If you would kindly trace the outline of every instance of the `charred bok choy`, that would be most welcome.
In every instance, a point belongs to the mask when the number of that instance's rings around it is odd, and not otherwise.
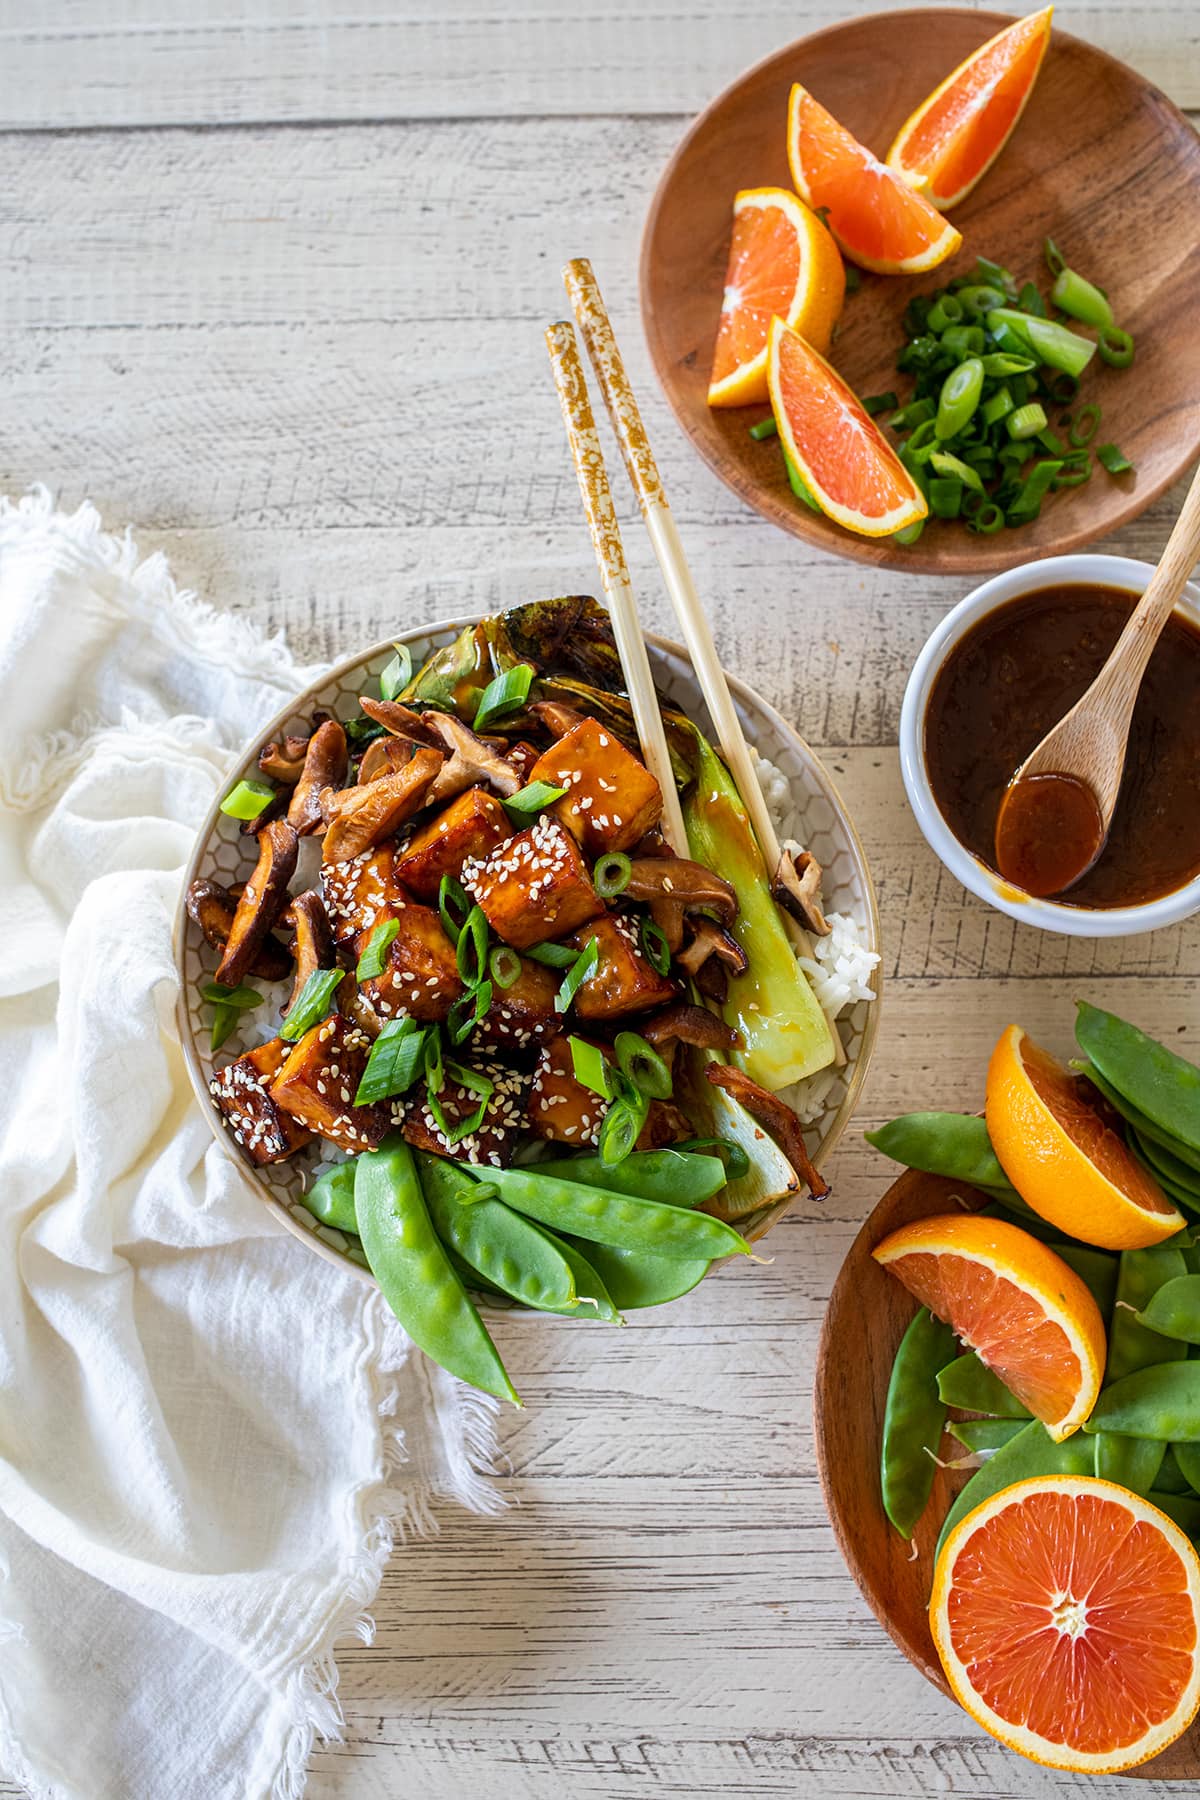
[[[410,1335],[447,1368],[493,1393],[516,1397],[471,1295],[564,1315],[619,1321],[621,1307],[657,1304],[687,1291],[715,1261],[748,1251],[747,1233],[802,1182],[824,1194],[796,1116],[778,1093],[834,1061],[834,1034],[795,956],[737,788],[703,734],[677,711],[662,708],[692,856],[675,856],[658,829],[664,797],[642,760],[606,614],[578,597],[529,605],[472,626],[415,672],[399,650],[350,720],[316,720],[311,733],[262,746],[258,767],[272,784],[252,813],[240,783],[231,812],[258,841],[258,865],[238,894],[197,882],[188,909],[220,963],[213,986],[214,1044],[274,1013],[274,1032],[215,1071],[211,1097],[244,1154],[260,1168],[306,1152],[319,1171],[299,1197],[339,1247],[367,1262]],[[301,837],[321,839],[320,885],[294,894]],[[819,870],[789,879],[820,931]],[[291,979],[283,1004],[239,983]]]

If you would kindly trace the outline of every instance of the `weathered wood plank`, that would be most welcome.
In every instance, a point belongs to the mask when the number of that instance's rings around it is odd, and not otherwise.
[[[499,0],[456,0],[434,7],[424,0],[361,7],[330,0],[216,0],[199,15],[189,0],[46,0],[34,9],[6,0],[0,12],[0,54],[6,75],[0,100],[0,128],[423,117],[692,113],[745,67],[779,46],[844,16],[877,10],[871,0],[730,0],[719,8],[700,0],[612,0],[582,10],[563,0],[523,0],[519,7]],[[1070,30],[1131,63],[1184,104],[1200,104],[1197,19],[1187,7],[1158,4],[1134,8],[1112,0],[1080,0],[1067,21]]]

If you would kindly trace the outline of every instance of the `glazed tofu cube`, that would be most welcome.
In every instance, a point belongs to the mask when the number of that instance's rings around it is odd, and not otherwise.
[[[464,888],[479,904],[495,934],[519,950],[566,935],[605,911],[573,835],[554,819],[543,814],[534,825],[491,852],[484,860],[465,863],[461,877]]]
[[[540,756],[528,778],[568,789],[552,810],[561,822],[580,840],[587,855],[594,857],[606,851],[626,851],[639,842],[662,815],[662,795],[658,783],[640,761],[594,719],[585,719]]]
[[[516,771],[523,785],[529,785],[531,772],[537,761],[540,753],[536,747],[527,741],[519,740],[509,746],[505,754],[505,759]]]
[[[555,1000],[563,978],[563,971],[552,969],[526,958],[521,958],[521,974],[507,990],[495,986],[492,1006],[473,1034],[473,1042],[494,1044],[498,1049],[522,1048],[535,1041],[558,1034],[563,1028],[563,1017],[555,1009]]]
[[[377,923],[399,915],[408,898],[395,873],[393,844],[386,843],[353,859],[323,864],[321,871],[321,887],[326,911],[336,944],[341,947],[364,931],[370,931]]]
[[[445,1020],[454,1002],[464,993],[464,985],[458,973],[455,948],[445,932],[438,911],[411,900],[397,916],[401,928],[389,948],[383,975],[362,981],[360,990],[381,1019],[405,1016],[427,1023]],[[361,956],[371,937],[367,931],[356,941],[356,954]]]
[[[608,1103],[576,1079],[571,1051],[566,1037],[557,1037],[544,1045],[534,1070],[527,1108],[527,1128],[539,1137],[577,1147],[595,1147]],[[611,1055],[611,1046],[599,1042],[596,1047]]]
[[[415,1147],[467,1162],[498,1167],[507,1164],[526,1126],[525,1107],[530,1075],[492,1060],[480,1060],[469,1065],[494,1083],[480,1126],[456,1142],[451,1143],[437,1122],[424,1089],[409,1103],[403,1127],[404,1138]],[[446,1120],[451,1127],[475,1115],[482,1096],[447,1076],[438,1099]]]
[[[309,1142],[311,1134],[302,1124],[278,1107],[268,1090],[291,1048],[278,1037],[237,1058],[214,1076],[209,1085],[213,1100],[241,1149],[256,1167],[282,1161]]]
[[[436,904],[442,877],[447,874],[458,877],[466,859],[481,859],[514,834],[501,802],[484,789],[477,787],[466,790],[428,823],[419,828],[397,856],[395,870],[398,880],[420,900]]]
[[[336,1012],[309,1030],[291,1049],[268,1091],[275,1104],[321,1137],[352,1154],[377,1147],[392,1125],[391,1107],[383,1103],[355,1107],[354,1097],[366,1065],[371,1043],[364,1032]]]
[[[582,927],[568,942],[582,950],[590,940],[596,942],[599,958],[596,971],[581,984],[574,998],[574,1009],[579,1018],[587,1020],[607,1020],[661,1005],[677,996],[676,984],[658,973],[640,951],[636,926],[628,915],[611,913]]]

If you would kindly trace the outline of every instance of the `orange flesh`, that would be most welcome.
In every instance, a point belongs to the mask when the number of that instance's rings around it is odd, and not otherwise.
[[[779,384],[781,398],[796,445],[820,492],[830,500],[870,519],[882,518],[913,498],[913,485],[906,471],[852,391],[800,336],[790,332],[783,336],[779,354]]]
[[[955,196],[975,182],[1014,127],[1024,101],[1037,76],[1049,28],[1044,16],[1035,15],[1023,20],[984,53],[930,107],[903,146],[905,169],[925,175],[938,195]]]
[[[725,284],[727,295],[735,290],[737,298],[734,310],[722,310],[711,379],[714,386],[766,349],[771,319],[775,314],[787,318],[800,274],[800,251],[795,226],[780,206],[745,208],[736,214]]]
[[[809,192],[807,197],[813,209],[828,208],[831,227],[850,256],[860,255],[872,262],[900,262],[920,255],[936,243],[946,230],[946,221],[884,164],[880,162],[807,93],[800,102],[799,127],[796,142]]]
[[[1064,1330],[1047,1316],[1036,1298],[980,1263],[956,1254],[909,1253],[888,1266],[929,1310],[953,1327],[956,1333],[1037,1417],[1053,1423],[1065,1417],[1079,1391],[1083,1370]]]
[[[1086,1087],[1026,1036],[1020,1047],[1021,1062],[1035,1092],[1073,1143],[1114,1187],[1143,1209],[1152,1213],[1175,1214],[1175,1207],[1126,1149],[1123,1141],[1088,1100]]]
[[[1133,1742],[1173,1714],[1191,1676],[1197,1639],[1185,1567],[1164,1534],[1103,1496],[1040,1492],[1010,1505],[978,1527],[956,1558],[947,1612],[951,1642],[980,1698],[1002,1719],[1085,1754],[1102,1754]],[[1117,1720],[1130,1721],[1123,1733],[1114,1727]],[[1073,1614],[1075,1630],[1060,1628]]]

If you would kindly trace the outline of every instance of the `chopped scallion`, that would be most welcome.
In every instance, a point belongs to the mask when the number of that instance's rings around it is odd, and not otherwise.
[[[666,1099],[672,1094],[672,1078],[670,1069],[663,1058],[645,1038],[632,1031],[621,1031],[616,1036],[614,1045],[620,1070],[641,1094],[650,1099]]]
[[[381,976],[384,970],[387,954],[400,929],[400,920],[393,918],[376,925],[357,965],[355,978],[360,982]]]
[[[883,393],[864,397],[861,402],[866,412],[873,417],[883,412],[894,410],[898,405],[897,395],[891,390]]]
[[[607,1061],[599,1047],[573,1035],[568,1037],[575,1079],[591,1091],[606,1100],[613,1098],[613,1089],[609,1078]]]
[[[663,930],[656,922],[648,918],[643,918],[640,925],[640,940],[642,952],[659,975],[665,975],[669,970],[671,958],[670,946]]]
[[[1095,454],[1100,463],[1110,475],[1122,474],[1133,470],[1135,466],[1125,455],[1114,442],[1097,447]]]
[[[1081,449],[1090,444],[1095,435],[1102,417],[1101,407],[1095,403],[1089,403],[1080,408],[1070,425],[1069,440],[1072,447]]]
[[[790,455],[784,450],[784,458],[789,484],[794,494],[814,512],[819,512],[820,508]]]
[[[632,874],[632,865],[629,856],[619,852],[608,852],[599,858],[593,868],[593,884],[601,898],[608,900],[622,893],[627,886]]]
[[[365,1105],[406,1093],[421,1072],[424,1061],[426,1030],[409,1017],[387,1021],[373,1045],[355,1096],[354,1105]]]
[[[580,986],[595,973],[599,960],[599,945],[593,937],[576,955],[555,998],[555,1010],[564,1015],[569,1008]]]
[[[1132,335],[1114,326],[1105,326],[1099,332],[1098,347],[1101,358],[1112,367],[1122,369],[1129,367],[1134,359],[1135,347]]]
[[[490,977],[496,987],[503,991],[513,986],[521,975],[521,959],[515,949],[505,943],[493,947],[489,953],[488,966]]]
[[[490,1010],[495,995],[492,980],[483,980],[471,987],[452,1004],[446,1020],[447,1031],[453,1045],[459,1046],[467,1039]]]
[[[749,428],[749,434],[754,441],[764,441],[777,435],[778,429],[777,422],[772,414]]]
[[[221,802],[219,810],[225,815],[245,821],[257,818],[275,798],[275,789],[261,782],[242,780],[235,785]]]
[[[280,1028],[280,1036],[290,1042],[296,1041],[310,1029],[324,1019],[330,1009],[335,993],[346,973],[340,968],[313,971],[308,977],[295,1003],[290,1009]]]
[[[1079,322],[1095,327],[1111,326],[1113,322],[1112,309],[1106,297],[1092,283],[1065,266],[1056,276],[1051,293],[1053,304]]]
[[[456,945],[464,922],[472,909],[472,902],[459,881],[452,875],[447,873],[442,876],[439,886],[438,907],[444,930],[451,941]]]
[[[484,913],[478,905],[474,905],[468,914],[458,937],[456,948],[456,963],[459,976],[468,987],[472,987],[484,978],[487,968],[488,924]]]
[[[526,826],[532,817],[564,796],[567,789],[538,780],[524,787],[503,803],[511,821],[520,828]]]
[[[381,698],[385,701],[394,701],[407,685],[412,678],[412,656],[408,645],[396,644],[394,648],[395,653],[382,672],[380,678]]]
[[[571,967],[575,961],[578,953],[570,947],[551,943],[545,943],[525,949],[524,953],[528,958],[549,967],[563,969]]]
[[[1005,421],[1005,427],[1010,438],[1017,441],[1026,440],[1035,436],[1047,426],[1047,418],[1044,410],[1038,402],[1030,402],[1018,408],[1008,415]]]
[[[531,665],[520,662],[492,680],[481,694],[472,724],[477,732],[483,730],[492,720],[522,707],[528,697],[535,670]]]

